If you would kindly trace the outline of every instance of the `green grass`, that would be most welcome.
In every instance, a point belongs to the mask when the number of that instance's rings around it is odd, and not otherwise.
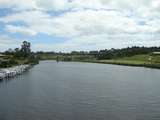
[[[160,55],[151,55],[147,54],[145,55],[137,55],[130,57],[125,57],[117,59],[106,60],[102,60],[90,61],[93,62],[101,63],[112,64],[123,65],[134,66],[138,66],[149,67],[156,68],[160,68]]]
[[[147,54],[145,55],[137,55],[130,57],[125,57],[121,59],[123,60],[132,61],[143,62],[141,61],[146,62],[148,62],[146,63],[151,62],[156,63],[160,63],[160,55],[151,55]]]
[[[160,68],[160,55],[142,54],[144,55],[137,55],[129,57],[125,57],[116,59],[106,60],[95,60],[97,59],[93,56],[77,55],[72,55],[72,56],[70,55],[66,56],[60,55],[59,58],[60,60],[65,61],[71,61],[88,62],[96,63],[111,64],[123,65],[132,66],[141,66],[145,67]],[[41,60],[56,60],[57,56],[55,55],[42,55],[41,58]]]

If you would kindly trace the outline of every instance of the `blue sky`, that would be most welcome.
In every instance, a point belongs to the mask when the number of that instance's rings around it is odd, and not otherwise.
[[[35,51],[65,51],[67,52],[75,50],[96,50],[114,48],[120,48],[132,46],[160,46],[160,7],[160,0],[134,0],[134,4],[132,0],[0,0],[0,51],[3,51],[9,48],[14,48],[19,46],[22,41],[26,40],[32,42],[32,49]]]

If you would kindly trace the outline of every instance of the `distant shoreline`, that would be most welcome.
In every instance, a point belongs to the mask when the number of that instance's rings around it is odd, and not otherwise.
[[[117,65],[130,66],[140,67],[153,68],[160,69],[160,55],[148,54],[138,54],[140,55],[135,55],[127,57],[128,56],[124,57],[120,57],[109,59],[99,59],[93,56],[81,55],[64,55],[58,56],[58,60],[57,57],[57,56],[52,55],[46,56],[48,57],[42,55],[41,60],[54,60],[68,62],[85,62],[92,63],[109,64]]]
[[[131,62],[129,65],[128,63],[119,63],[119,62],[101,62],[101,61],[77,61],[77,62],[87,62],[87,63],[112,64],[112,65],[131,66],[131,67],[145,67],[145,68],[154,68],[154,69],[160,69],[160,64],[148,64],[146,63],[146,64],[132,64]],[[75,61],[76,62],[76,61]]]
[[[74,60],[70,61],[58,61],[61,62],[75,62],[90,63],[105,64],[116,65],[123,66],[138,67],[151,68],[156,69],[160,69],[160,64],[148,64],[150,63],[142,64],[135,64],[129,63],[131,64],[125,63],[111,62],[104,62],[100,61],[96,60],[98,61],[94,60],[93,61],[91,60],[85,60],[83,61]],[[45,59],[47,60],[40,60],[43,61],[57,61],[53,59],[54,60],[50,59],[49,60]]]
[[[151,68],[156,69],[160,69],[160,63],[158,64],[148,64],[150,63],[142,64],[136,64],[128,63],[130,64],[126,63],[114,62],[107,62],[106,60],[106,62],[95,60],[91,61],[93,60],[85,60],[83,61],[73,60],[71,61],[58,61],[61,62],[80,62],[84,63],[82,62],[86,63],[90,63],[105,64],[117,65],[124,66],[138,67]],[[43,61],[47,61],[45,60],[40,60]],[[55,61],[57,60],[52,60]]]

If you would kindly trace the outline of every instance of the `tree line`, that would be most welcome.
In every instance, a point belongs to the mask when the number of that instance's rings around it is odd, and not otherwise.
[[[77,55],[84,56],[93,56],[97,59],[99,60],[104,59],[113,59],[125,57],[128,57],[141,54],[148,54],[156,51],[156,52],[160,51],[160,47],[144,47],[132,46],[134,47],[129,47],[120,49],[116,49],[112,48],[113,49],[107,49],[96,51],[73,51],[69,53],[57,52],[45,52],[41,51],[36,53],[36,54],[41,55],[52,55],[59,56],[57,55],[68,56],[73,56]]]
[[[0,67],[9,67],[14,65],[23,64],[37,64],[39,60],[38,59],[35,53],[31,51],[31,43],[26,41],[23,41],[21,46],[20,48],[10,49],[7,50],[3,53],[1,54],[8,56],[4,59],[0,60]]]

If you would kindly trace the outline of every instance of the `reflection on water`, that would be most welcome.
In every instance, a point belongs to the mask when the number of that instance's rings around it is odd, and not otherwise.
[[[24,73],[24,74],[11,79],[0,81],[0,120],[159,120],[160,118],[160,86],[160,70],[143,68],[112,65],[105,65],[101,64],[65,62],[43,61],[38,65],[33,68],[28,72]]]
[[[7,85],[9,81],[10,82],[14,80],[21,80],[24,74],[26,74],[30,72],[28,71],[24,72],[23,74],[15,76],[12,78],[7,78],[0,80],[0,87],[4,85]]]

